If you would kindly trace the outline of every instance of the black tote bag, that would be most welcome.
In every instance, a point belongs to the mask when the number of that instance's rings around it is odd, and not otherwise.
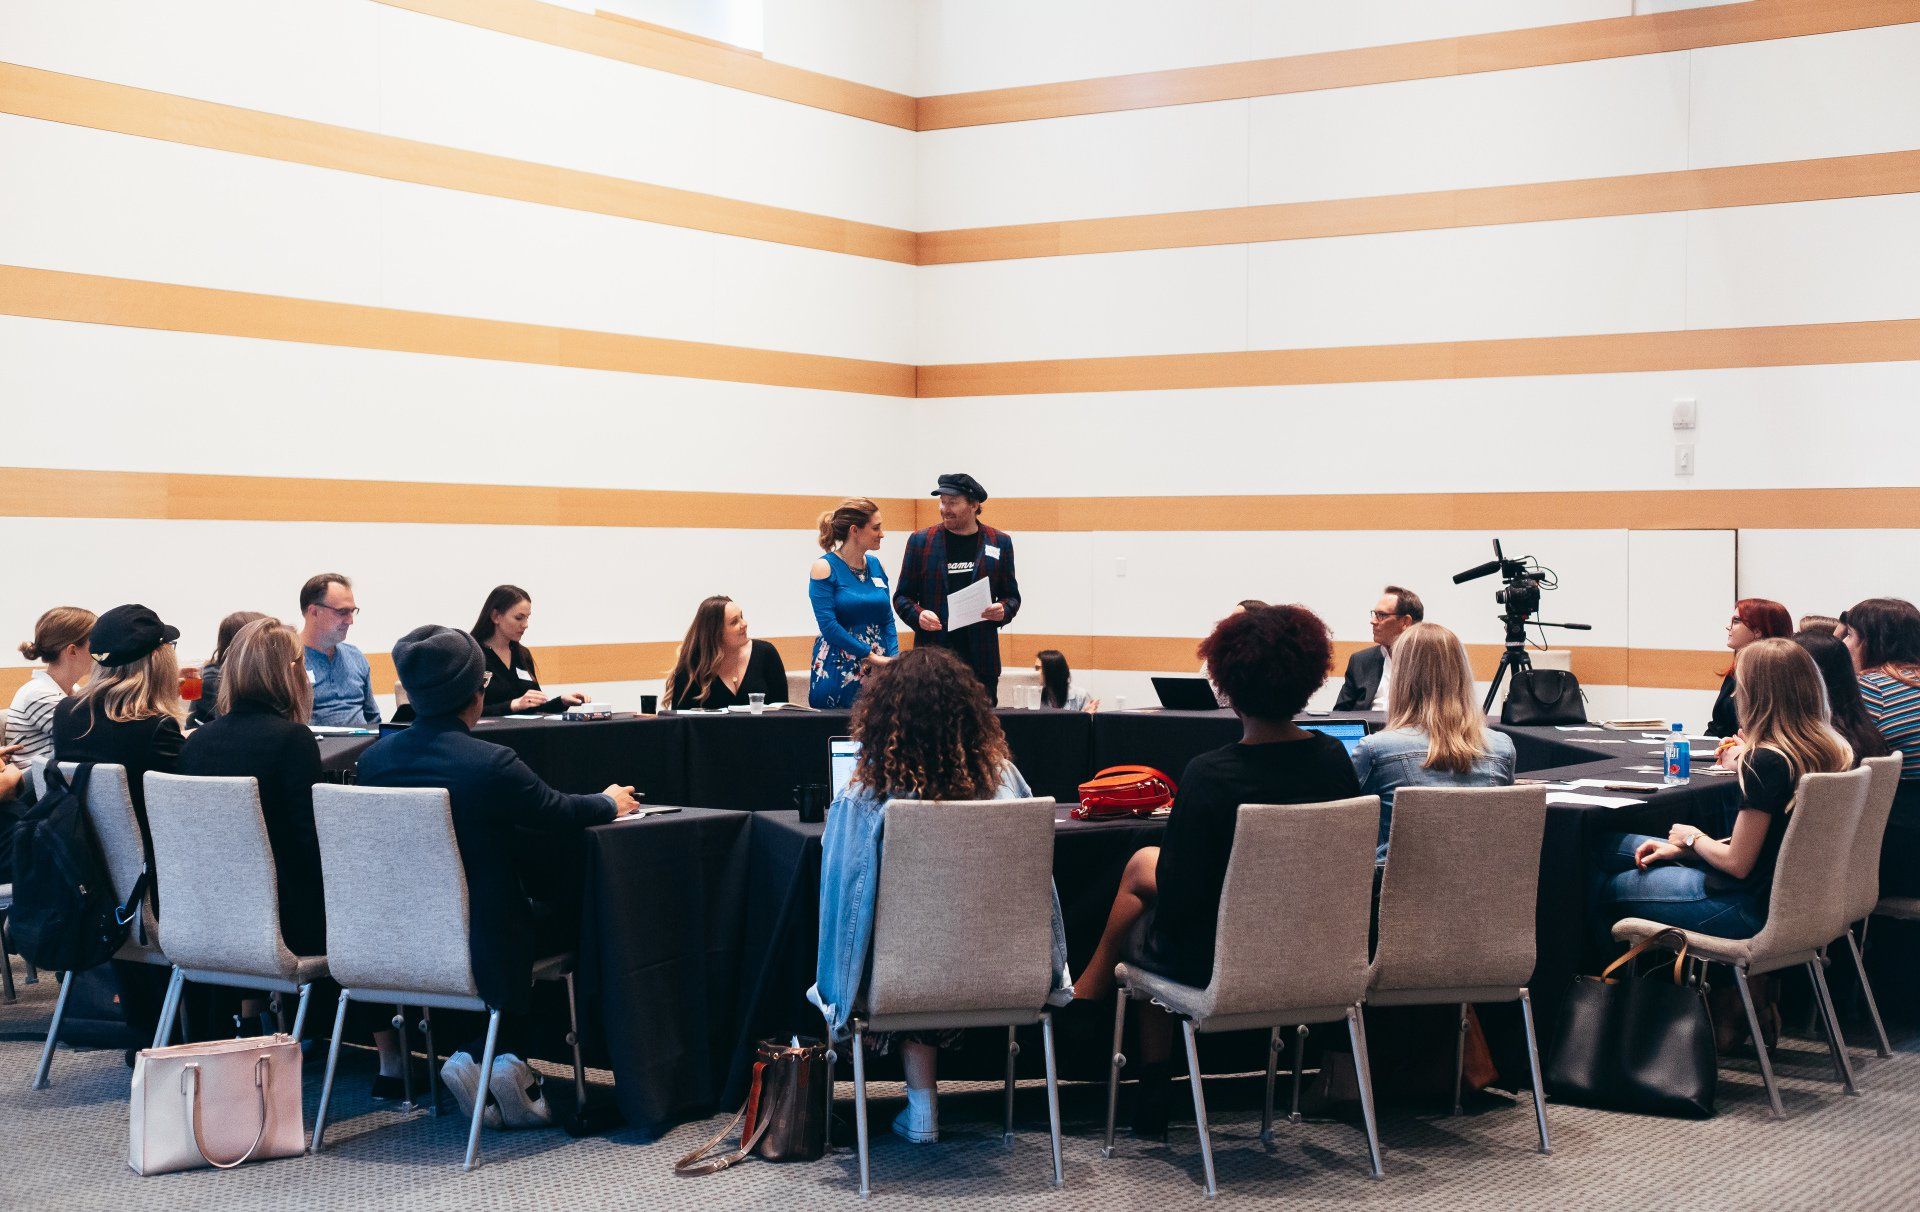
[[[1501,723],[1509,725],[1532,726],[1579,724],[1587,722],[1583,694],[1576,676],[1569,671],[1548,669],[1524,669],[1513,672],[1508,695],[1502,707]]]
[[[1676,929],[1644,940],[1613,962],[1600,977],[1577,977],[1562,1010],[1560,1029],[1547,1074],[1547,1083],[1556,1101],[1600,1108],[1682,1118],[1709,1118],[1714,1114],[1718,1069],[1713,1027],[1703,987],[1688,985],[1680,979],[1688,944]],[[1678,948],[1670,981],[1662,975],[1617,980],[1611,974],[1654,944]]]

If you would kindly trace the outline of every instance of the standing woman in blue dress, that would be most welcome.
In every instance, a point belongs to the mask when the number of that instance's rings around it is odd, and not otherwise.
[[[892,615],[891,592],[883,566],[873,554],[885,538],[878,505],[866,498],[849,498],[819,517],[819,544],[827,554],[812,564],[809,594],[820,634],[814,645],[808,703],[815,708],[844,708],[852,706],[866,672],[890,662],[899,653],[898,636]]]

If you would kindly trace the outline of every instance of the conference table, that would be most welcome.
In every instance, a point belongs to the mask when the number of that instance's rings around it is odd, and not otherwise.
[[[848,712],[766,712],[582,720],[483,720],[475,734],[513,748],[542,778],[567,791],[596,791],[613,782],[637,784],[648,803],[677,806],[672,814],[616,822],[589,831],[583,848],[581,988],[585,1036],[592,1062],[612,1069],[621,1114],[648,1139],[681,1121],[735,1106],[744,1093],[751,1046],[759,1038],[819,1033],[820,1019],[803,998],[815,971],[821,825],[801,822],[792,807],[795,786],[828,782],[828,739],[848,732]],[[1239,721],[1229,712],[1134,711],[1097,713],[1004,709],[998,713],[1016,762],[1037,793],[1060,801],[1053,866],[1075,972],[1093,951],[1127,859],[1163,834],[1162,819],[1075,822],[1065,815],[1080,781],[1106,765],[1141,762],[1178,775],[1192,756],[1238,739]],[[1537,964],[1531,986],[1546,1048],[1567,986],[1604,956],[1604,942],[1587,915],[1588,855],[1601,835],[1619,830],[1662,834],[1676,822],[1724,832],[1738,797],[1732,776],[1698,773],[1688,785],[1645,791],[1588,791],[1642,801],[1625,805],[1549,803],[1537,901]],[[1514,740],[1521,777],[1563,783],[1577,779],[1658,781],[1658,738],[1631,733],[1500,727]],[[1104,1080],[1111,1017],[1064,1015],[1058,1030],[1061,1073],[1069,1079]],[[1526,1070],[1516,1007],[1483,1007],[1480,1014],[1504,1082],[1524,1083]],[[1242,1072],[1264,1064],[1264,1038],[1252,1033],[1210,1041],[1204,1061],[1209,1071]],[[945,1076],[991,1078],[1004,1071],[1004,1042],[983,1037],[941,1064]],[[332,776],[351,780],[353,763],[372,737],[323,738],[323,762]],[[1022,1067],[1039,1063],[1038,1040],[1022,1050]],[[551,1003],[542,1017],[557,1024],[560,1007]]]

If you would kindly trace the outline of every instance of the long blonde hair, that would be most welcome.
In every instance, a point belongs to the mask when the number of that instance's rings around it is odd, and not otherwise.
[[[109,721],[121,724],[168,714],[184,725],[186,709],[179,692],[180,670],[173,644],[163,643],[152,652],[125,665],[107,666],[96,664],[86,686],[77,695],[79,706],[96,719],[102,715]]]
[[[265,615],[244,625],[232,640],[219,684],[218,710],[223,714],[230,712],[236,703],[249,700],[265,706],[294,723],[309,723],[313,691],[305,669],[303,644],[297,633],[279,620]]]
[[[1789,639],[1770,638],[1752,642],[1739,651],[1736,663],[1736,708],[1746,746],[1739,761],[1743,763],[1761,748],[1771,749],[1785,759],[1794,780],[1807,773],[1841,772],[1852,768],[1853,752],[1847,741],[1832,727],[1826,687],[1817,665],[1806,650]]]
[[[1474,679],[1466,649],[1455,634],[1440,624],[1419,622],[1405,630],[1392,647],[1393,670],[1389,685],[1388,728],[1418,730],[1428,737],[1428,755],[1423,767],[1463,774],[1489,752],[1484,715],[1474,696]]]

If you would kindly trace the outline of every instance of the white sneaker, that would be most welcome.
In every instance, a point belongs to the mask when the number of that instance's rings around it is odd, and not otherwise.
[[[892,1131],[897,1135],[915,1144],[928,1144],[937,1142],[939,1137],[937,1111],[937,1105],[930,1103],[929,1113],[923,1117],[916,1116],[911,1104],[893,1120]]]
[[[481,1090],[479,1063],[464,1051],[454,1051],[443,1064],[440,1073],[441,1081],[453,1096],[463,1119],[470,1122],[476,1100]],[[498,1129],[502,1128],[502,1117],[498,1107],[490,1103],[483,1112],[483,1122],[488,1128]]]
[[[536,1128],[552,1126],[554,1120],[553,1113],[543,1093],[543,1080],[540,1074],[514,1054],[502,1054],[495,1059],[488,1085],[507,1128]]]

